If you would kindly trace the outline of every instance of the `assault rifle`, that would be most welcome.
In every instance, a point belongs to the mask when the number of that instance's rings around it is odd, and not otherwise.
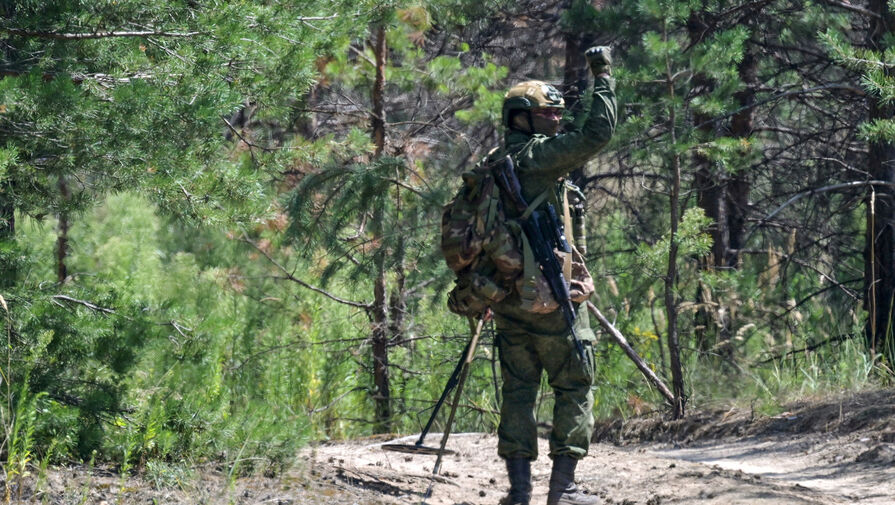
[[[562,267],[554,252],[554,248],[566,253],[571,253],[571,248],[566,239],[555,209],[552,204],[547,203],[546,212],[533,210],[526,219],[519,218],[519,222],[532,250],[533,255],[550,288],[555,299],[559,305],[583,364],[588,364],[583,345],[574,330],[574,322],[577,316],[575,308],[570,297],[569,285],[563,275]],[[493,170],[496,182],[503,193],[509,200],[518,214],[523,215],[529,206],[522,194],[521,186],[515,172],[514,164],[510,156],[506,156],[501,162],[496,163]]]

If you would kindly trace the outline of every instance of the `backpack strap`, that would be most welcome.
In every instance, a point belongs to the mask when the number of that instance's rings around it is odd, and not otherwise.
[[[499,201],[500,201],[499,190],[496,184],[493,184],[489,198],[489,202],[488,211],[485,223],[485,227],[486,233],[492,229],[497,218]]]

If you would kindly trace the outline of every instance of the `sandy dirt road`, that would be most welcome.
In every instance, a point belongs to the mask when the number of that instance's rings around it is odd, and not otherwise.
[[[601,497],[606,504],[645,505],[676,504],[840,504],[895,505],[895,391],[875,391],[798,404],[780,415],[761,417],[752,412],[734,410],[697,413],[682,421],[668,422],[656,416],[626,421],[614,421],[598,427],[590,455],[579,464],[578,479],[580,487]],[[303,455],[306,470],[341,489],[359,491],[358,500],[370,499],[393,504],[466,505],[496,504],[507,488],[502,461],[496,455],[496,436],[485,434],[454,434],[447,445],[457,453],[446,457],[439,478],[431,478],[435,457],[388,452],[381,449],[382,440],[322,445]],[[534,503],[544,503],[551,468],[545,439],[540,442],[541,456],[533,467]],[[391,441],[412,444],[417,435]],[[432,496],[424,501],[421,497],[432,484]],[[427,441],[439,442],[440,434],[431,434]]]
[[[793,439],[755,438],[698,444],[683,448],[668,444],[637,444],[621,447],[603,443],[593,446],[591,454],[579,464],[579,486],[603,498],[607,504],[650,505],[685,503],[721,504],[895,504],[895,468],[888,451],[895,452],[891,444],[880,444],[871,440],[848,440],[813,436]],[[392,453],[381,450],[380,443],[323,446],[308,456],[308,464],[338,487],[363,489],[359,497],[397,504],[463,505],[496,504],[507,487],[501,462],[496,456],[496,437],[484,434],[463,434],[453,437],[449,446],[458,453],[445,457],[440,478],[430,478],[435,457]],[[545,502],[550,469],[549,459],[542,455],[533,467],[534,503]],[[421,497],[432,483],[432,496],[425,501]],[[541,452],[547,454],[546,441],[541,440]],[[413,436],[399,441],[413,444]],[[880,457],[870,457],[875,447]],[[866,461],[856,461],[861,454]]]
[[[895,504],[895,391],[887,390],[809,402],[774,416],[760,416],[748,411],[695,412],[682,421],[671,422],[656,416],[610,421],[597,426],[590,454],[579,465],[578,484],[610,505],[704,504],[708,505]],[[210,462],[205,469],[178,466],[184,473],[121,475],[112,469],[78,466],[51,468],[44,477],[10,484],[12,503],[67,505],[157,504],[394,505],[495,505],[508,488],[502,461],[496,456],[496,436],[489,433],[452,434],[447,447],[457,452],[445,458],[440,476],[431,476],[436,457],[389,452],[380,448],[384,442],[414,443],[418,435],[313,444],[301,452],[294,468],[278,475],[235,477]],[[550,470],[546,439],[540,441],[541,456],[533,466],[534,504],[544,505]],[[431,433],[426,442],[437,445],[441,434]],[[431,484],[431,498],[422,499]]]

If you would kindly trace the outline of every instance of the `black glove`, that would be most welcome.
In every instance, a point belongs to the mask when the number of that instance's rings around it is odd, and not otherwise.
[[[606,46],[598,46],[590,48],[585,51],[585,56],[590,66],[592,72],[595,77],[607,76],[611,75],[611,67],[612,61],[610,48]]]

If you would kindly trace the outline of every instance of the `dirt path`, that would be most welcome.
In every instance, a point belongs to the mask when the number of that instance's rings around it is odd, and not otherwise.
[[[882,446],[882,459],[867,456],[873,442],[832,438],[807,437],[793,440],[758,438],[677,448],[654,444],[636,444],[624,447],[598,443],[579,467],[579,486],[613,504],[641,504],[652,505],[682,503],[727,504],[844,504],[848,503],[895,504],[895,467],[887,454],[895,452],[890,443]],[[429,485],[434,457],[391,453],[381,450],[379,443],[329,445],[317,448],[316,455],[308,454],[308,464],[323,475],[330,475],[336,487],[363,489],[377,494],[383,503],[418,504]],[[502,463],[496,456],[496,437],[484,434],[464,434],[453,437],[449,446],[458,453],[445,458],[440,478],[434,482],[432,497],[424,502],[432,505],[475,505],[496,504],[506,487]],[[550,469],[548,459],[542,456],[533,467],[534,503],[545,501]],[[541,440],[541,452],[547,454],[546,441]],[[855,453],[868,460],[857,463]],[[413,436],[400,441],[413,444]]]
[[[796,405],[789,411],[773,417],[756,417],[754,413],[733,411],[697,413],[682,421],[668,422],[656,417],[609,422],[597,427],[590,455],[579,464],[578,481],[582,488],[601,497],[607,505],[704,504],[708,505],[895,504],[895,391],[878,391],[841,399]],[[418,435],[393,440],[373,439],[323,444],[303,450],[295,468],[284,475],[269,477],[230,478],[220,470],[188,469],[190,476],[170,472],[122,477],[107,469],[78,467],[52,468],[39,484],[12,485],[12,503],[113,505],[138,503],[157,504],[396,505],[495,505],[507,488],[502,461],[496,456],[496,436],[488,434],[452,434],[447,447],[457,452],[445,458],[440,476],[431,477],[435,457],[383,451],[381,445],[387,441],[412,444]],[[534,504],[544,505],[550,469],[546,440],[540,440],[541,456],[533,466]],[[431,433],[426,442],[437,444],[441,434]],[[431,484],[433,494],[426,501],[421,498]]]
[[[753,412],[731,410],[696,414],[683,421],[667,422],[657,417],[607,423],[596,430],[596,438],[607,442],[593,444],[590,455],[579,464],[579,486],[603,498],[607,504],[650,505],[685,503],[775,505],[800,504],[895,504],[895,391],[878,391],[792,406],[788,412],[775,416],[757,418]],[[435,457],[386,452],[381,449],[382,440],[324,445],[305,453],[306,465],[340,489],[364,490],[361,495],[393,504],[419,504],[430,482]],[[424,502],[430,505],[484,505],[497,503],[507,487],[502,461],[496,456],[496,436],[483,434],[461,434],[452,436],[447,447],[458,452],[445,458],[441,475],[434,483],[432,496]],[[544,503],[550,471],[546,440],[540,440],[541,456],[533,467],[534,503]],[[410,436],[393,442],[413,444],[417,436]],[[436,444],[441,435],[432,433],[427,440]]]

